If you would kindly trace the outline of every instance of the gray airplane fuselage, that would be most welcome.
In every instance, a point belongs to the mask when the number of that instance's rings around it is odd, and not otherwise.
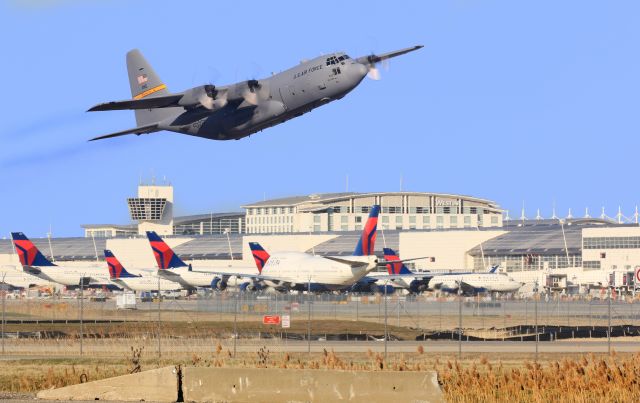
[[[318,57],[309,61],[304,61],[297,66],[258,81],[267,88],[268,95],[255,106],[245,101],[239,104],[230,102],[222,108],[212,110],[201,108],[184,111],[175,118],[163,121],[158,125],[161,129],[218,140],[240,139],[303,114],[327,103],[341,98],[357,86],[367,74],[367,67],[349,58],[327,66],[327,60],[333,56],[337,58],[344,55],[342,52]],[[234,91],[232,84],[229,91]]]

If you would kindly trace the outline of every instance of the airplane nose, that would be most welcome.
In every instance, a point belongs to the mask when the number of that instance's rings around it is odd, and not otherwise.
[[[353,66],[355,72],[362,77],[363,77],[368,73],[368,69],[365,65],[358,63]]]

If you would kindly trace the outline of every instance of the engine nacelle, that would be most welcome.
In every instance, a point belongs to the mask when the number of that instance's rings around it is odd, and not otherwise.
[[[240,284],[239,287],[240,291],[246,291],[253,292],[261,290],[263,287],[258,283],[248,281]]]
[[[222,291],[226,289],[227,287],[227,282],[220,278],[214,278],[211,283],[211,287],[212,289],[216,289]]]
[[[218,96],[219,92],[214,85],[208,84],[187,90],[179,101],[178,104],[188,109],[203,106],[209,109],[213,109],[217,107],[225,106],[222,103],[226,104],[226,100],[223,101],[221,97]]]

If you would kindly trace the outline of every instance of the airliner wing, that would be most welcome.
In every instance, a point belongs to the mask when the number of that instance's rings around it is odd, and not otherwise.
[[[380,261],[378,262],[378,266],[385,266],[388,264],[397,264],[418,260],[427,259],[430,257],[418,257],[416,258],[401,259],[395,260],[388,260]]]
[[[240,273],[228,272],[206,271],[200,271],[192,270],[191,273],[201,273],[214,274],[219,276],[228,278],[231,277],[240,277],[249,278],[255,280],[280,281],[283,279],[271,276],[267,276],[260,274]]]
[[[378,280],[387,280],[406,279],[416,280],[415,279],[421,280],[425,280],[433,278],[435,276],[432,274],[425,274],[415,273],[412,273],[408,274],[399,274],[379,276],[372,277]]]
[[[343,264],[347,265],[353,268],[363,267],[364,266],[368,266],[369,263],[365,262],[356,261],[352,261],[335,257],[328,256],[324,256],[324,258],[330,260]]]

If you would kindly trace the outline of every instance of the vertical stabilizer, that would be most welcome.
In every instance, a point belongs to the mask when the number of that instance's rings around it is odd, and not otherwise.
[[[255,242],[250,242],[249,245],[255,262],[259,272],[261,274],[262,271],[268,260],[270,256],[263,248],[259,243]]]
[[[126,61],[132,98],[136,100],[168,95],[170,94],[166,86],[160,79],[154,70],[139,50],[133,49],[126,54]],[[185,111],[181,108],[156,108],[158,109],[135,110],[137,126],[144,126],[163,121],[169,118],[175,117]]]
[[[380,207],[379,205],[373,205],[359,241],[354,251],[353,256],[366,256],[373,255],[377,231],[377,224]]]
[[[147,235],[159,269],[161,270],[182,267],[188,267],[188,265],[177,256],[168,244],[167,245],[155,231],[147,231]]]
[[[109,250],[104,250],[104,253],[106,261],[107,262],[110,276],[111,279],[128,278],[139,277],[132,274],[127,271],[120,262],[114,254]]]
[[[412,272],[401,262],[399,257],[393,249],[389,248],[383,248],[384,257],[387,262],[390,262],[386,264],[389,275],[408,274],[412,274]]]
[[[34,266],[38,267],[51,266],[56,266],[43,255],[38,249],[22,232],[13,232],[11,233],[16,253],[18,254],[20,261],[23,266]]]

